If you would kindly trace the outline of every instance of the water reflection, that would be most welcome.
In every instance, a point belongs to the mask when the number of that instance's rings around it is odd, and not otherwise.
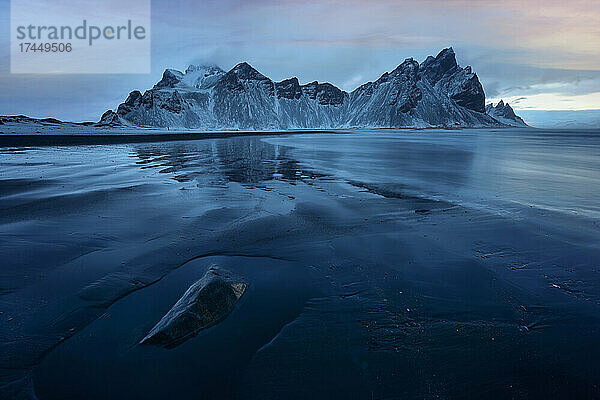
[[[291,155],[291,148],[270,144],[256,137],[238,138],[222,140],[208,140],[200,142],[190,142],[174,144],[169,143],[137,146],[130,155],[139,159],[136,163],[143,169],[159,169],[160,173],[171,174],[173,179],[179,182],[189,182],[194,180],[199,183],[224,184],[228,182],[236,182],[248,187],[256,187],[263,186],[265,182],[276,180],[283,180],[293,184],[296,181],[306,181],[327,176],[302,166]],[[207,183],[204,178],[211,180]]]
[[[472,145],[467,141],[467,146],[458,146],[446,143],[434,143],[421,133],[399,138],[397,133],[366,132],[353,135],[322,134],[318,135],[302,135],[291,137],[276,137],[263,139],[274,145],[286,145],[294,148],[293,153],[301,165],[308,164],[320,172],[387,197],[400,197],[406,195],[416,195],[437,196],[446,192],[455,193],[468,185],[471,179],[474,150]]]

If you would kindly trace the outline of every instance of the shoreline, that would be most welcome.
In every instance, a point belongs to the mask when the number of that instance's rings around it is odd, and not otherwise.
[[[311,130],[309,131],[277,131],[265,132],[257,131],[223,132],[167,133],[139,133],[133,134],[127,133],[119,134],[115,133],[101,134],[8,134],[0,135],[0,147],[39,146],[66,146],[89,145],[102,145],[136,143],[183,141],[192,140],[213,139],[243,136],[267,136],[282,135],[304,133],[341,133],[328,130]]]
[[[27,146],[66,146],[89,145],[103,145],[137,143],[162,142],[213,139],[243,136],[272,136],[298,134],[314,134],[318,133],[347,134],[355,132],[376,131],[393,131],[397,130],[426,131],[434,130],[451,131],[485,129],[537,129],[532,127],[520,128],[506,126],[489,128],[481,127],[411,127],[389,128],[354,128],[332,129],[297,129],[273,131],[167,131],[160,130],[148,131],[142,129],[119,133],[112,131],[108,133],[6,133],[0,132],[0,148]]]

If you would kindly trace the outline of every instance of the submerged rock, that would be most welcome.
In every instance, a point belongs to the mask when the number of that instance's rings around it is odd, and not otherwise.
[[[232,278],[228,272],[212,266],[202,278],[193,284],[167,313],[141,341],[140,344],[153,344],[169,348],[177,346],[190,338],[202,330],[212,326],[225,319],[232,311],[235,305],[244,293],[247,287],[247,283]]]

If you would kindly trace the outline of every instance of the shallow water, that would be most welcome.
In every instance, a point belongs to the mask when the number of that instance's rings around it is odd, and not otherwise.
[[[479,397],[600,396],[600,375],[593,368],[600,353],[600,131],[554,131],[512,130],[372,131],[229,138],[165,143],[0,149],[0,321],[0,395],[46,398],[163,398],[176,391],[182,397],[205,398],[316,398]],[[221,266],[243,276],[251,286],[228,319],[171,350],[136,344],[211,264]]]
[[[445,200],[493,211],[514,212],[520,206],[532,206],[577,215],[600,218],[600,131],[512,130],[480,130],[401,132],[366,131],[358,141],[354,135],[343,137],[332,134],[269,138],[264,140],[275,145],[288,145],[298,149],[293,155],[319,170],[350,181],[361,181],[376,184],[402,186],[403,192]]]

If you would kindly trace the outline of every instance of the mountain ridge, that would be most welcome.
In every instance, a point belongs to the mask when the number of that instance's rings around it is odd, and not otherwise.
[[[509,126],[518,127],[524,127],[528,126],[521,117],[517,116],[512,108],[509,103],[505,103],[501,100],[494,106],[492,102],[486,106],[485,110],[486,114],[490,115],[495,119]]]
[[[504,114],[494,108],[486,112],[485,93],[477,75],[470,66],[459,67],[454,51],[451,47],[442,50],[436,57],[430,56],[420,64],[412,58],[407,59],[390,72],[385,72],[377,80],[361,85],[351,92],[347,92],[328,82],[321,83],[316,80],[302,85],[296,76],[277,82],[272,80],[246,62],[239,63],[227,72],[216,66],[190,66],[183,72],[167,68],[158,83],[143,93],[137,90],[131,92],[125,101],[118,106],[116,111],[109,110],[102,115],[99,124],[165,128],[216,130],[242,129],[247,130],[313,129],[359,128],[524,126],[522,120],[511,121],[509,113]]]

